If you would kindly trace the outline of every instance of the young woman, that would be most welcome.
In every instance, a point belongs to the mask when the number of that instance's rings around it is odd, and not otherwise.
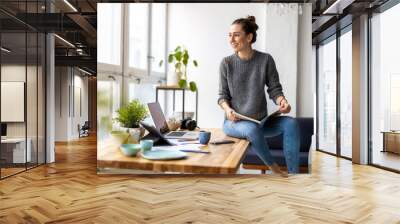
[[[279,106],[280,113],[289,113],[291,108],[283,93],[275,63],[271,55],[253,49],[252,44],[256,41],[258,25],[255,22],[255,17],[249,16],[246,18],[241,18],[234,21],[230,27],[229,38],[229,42],[235,53],[224,58],[220,65],[220,75],[219,96],[218,103],[225,112],[225,120],[223,126],[224,133],[233,137],[248,139],[251,149],[256,152],[262,161],[271,168],[272,172],[283,176],[287,176],[286,172],[280,170],[279,166],[275,163],[265,140],[265,136],[275,136],[283,133],[283,149],[289,173],[298,173],[299,169],[299,148],[300,144],[299,133],[299,129],[296,120],[288,116],[283,116],[277,117],[265,123],[262,127],[252,121],[241,120],[234,115],[234,112],[259,120],[263,118],[267,115],[267,108],[266,95],[264,89],[266,85],[269,97]]]

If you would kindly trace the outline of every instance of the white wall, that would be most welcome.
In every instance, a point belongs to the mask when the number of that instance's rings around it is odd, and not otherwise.
[[[70,67],[56,67],[55,84],[56,88],[55,95],[55,141],[67,141],[78,138],[78,124],[83,125],[88,119],[88,82],[87,77],[83,77],[81,72]],[[79,109],[80,104],[82,107],[82,117],[79,110]],[[79,103],[79,94],[81,94],[81,103]]]
[[[264,30],[266,26],[262,23],[265,13],[265,4],[200,4],[191,4],[169,4],[169,33],[168,52],[172,51],[177,45],[183,44],[188,48],[190,56],[199,62],[199,66],[196,68],[192,66],[188,68],[188,79],[196,82],[199,90],[199,127],[221,127],[223,120],[223,112],[217,104],[218,95],[219,73],[219,66],[222,58],[232,54],[233,52],[228,43],[228,36],[230,25],[235,19],[249,15],[254,15],[259,24],[260,30]],[[263,50],[265,37],[261,31],[257,35],[258,40],[254,46],[257,49]],[[185,101],[194,112],[194,97],[190,97],[191,100]],[[177,108],[180,108],[180,96],[177,100]]]
[[[298,4],[284,4],[282,9],[280,4],[247,3],[229,4],[192,4],[169,4],[168,33],[168,52],[172,51],[178,45],[184,44],[188,48],[190,57],[198,60],[199,67],[190,66],[188,70],[188,79],[196,82],[199,89],[199,127],[221,127],[223,120],[223,112],[217,104],[219,77],[219,65],[222,58],[234,53],[228,43],[228,36],[230,25],[235,19],[249,15],[255,16],[259,29],[257,33],[257,42],[253,45],[254,49],[269,53],[274,57],[283,87],[286,95],[293,108],[291,115],[296,115],[296,99],[303,103],[300,107],[301,115],[312,115],[312,91],[304,91],[298,92],[307,96],[297,97],[297,79],[309,79],[311,75],[311,25],[306,25],[305,21],[311,24],[311,4],[303,5],[302,16],[298,15]],[[186,102],[190,111],[194,111],[194,96],[189,96]],[[303,81],[298,88],[311,88],[312,82]],[[181,108],[181,98],[178,94],[176,108]],[[269,102],[269,112],[273,111],[272,102]],[[305,35],[302,39],[298,42],[298,35]],[[309,48],[305,53],[301,52],[304,48]],[[171,113],[171,108],[168,109],[167,115]],[[298,29],[305,29],[299,34]]]
[[[75,96],[73,96],[74,98],[74,102],[75,106],[74,107],[75,113],[73,113],[72,126],[71,134],[74,138],[78,137],[79,133],[77,128],[78,124],[83,125],[85,121],[88,121],[88,80],[87,76],[80,76],[83,74],[76,70],[75,69],[74,82],[74,87],[75,85],[74,92]],[[80,90],[80,93],[78,91]],[[81,102],[78,101],[80,100]]]
[[[267,14],[266,23],[266,51],[274,57],[285,96],[292,107],[290,115],[295,116],[296,114],[297,69],[298,35],[298,4],[267,4],[266,16]],[[268,108],[275,110],[276,107],[272,101],[268,101]]]
[[[55,70],[55,141],[68,141],[68,134],[69,130],[68,119],[69,115],[68,110],[69,106],[68,103],[69,97],[68,92],[70,80],[68,74],[68,67],[56,67]]]
[[[312,41],[312,23],[310,23],[312,14],[312,9],[311,4],[303,4],[301,10],[302,14],[299,15],[298,40],[298,55],[297,59],[298,65],[297,90],[297,117],[315,117],[314,108],[316,104],[315,100],[316,92],[316,84],[315,80],[316,76],[315,69],[315,54],[313,54]]]

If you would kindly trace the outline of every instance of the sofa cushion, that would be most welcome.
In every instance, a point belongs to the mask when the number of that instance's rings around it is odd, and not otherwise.
[[[241,163],[248,164],[260,165],[265,164],[262,161],[255,152],[251,149],[249,149],[245,157]],[[279,149],[270,149],[270,151],[274,159],[277,164],[282,166],[286,166],[285,158],[284,155],[283,150]],[[300,166],[304,166],[308,165],[308,160],[309,152],[300,152],[299,155],[299,160],[300,158],[299,164]]]

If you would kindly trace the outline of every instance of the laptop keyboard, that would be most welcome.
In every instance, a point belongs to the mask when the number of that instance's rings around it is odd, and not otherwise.
[[[181,132],[177,131],[175,132],[171,132],[167,134],[167,136],[176,137],[180,137],[186,134],[188,132],[182,132],[184,131]]]

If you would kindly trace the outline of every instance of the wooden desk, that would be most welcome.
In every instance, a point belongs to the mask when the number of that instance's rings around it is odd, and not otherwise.
[[[141,157],[139,152],[136,157],[128,157],[123,155],[120,151],[118,145],[109,140],[103,142],[99,142],[97,154],[97,168],[110,168],[133,169],[161,172],[176,172],[185,173],[208,174],[233,174],[237,172],[243,156],[244,156],[250,142],[242,139],[231,138],[224,135],[221,129],[210,129],[211,133],[211,140],[224,138],[236,141],[232,144],[214,145],[209,144],[207,147],[211,152],[208,154],[187,152],[188,157],[186,159],[166,161],[153,161],[142,158]]]
[[[5,139],[1,139],[2,151],[1,159],[5,159],[5,163],[16,164],[25,164],[25,162],[31,162],[31,152],[32,142],[30,138],[24,139],[26,138],[7,138]],[[25,150],[25,145],[27,142],[27,146]]]

